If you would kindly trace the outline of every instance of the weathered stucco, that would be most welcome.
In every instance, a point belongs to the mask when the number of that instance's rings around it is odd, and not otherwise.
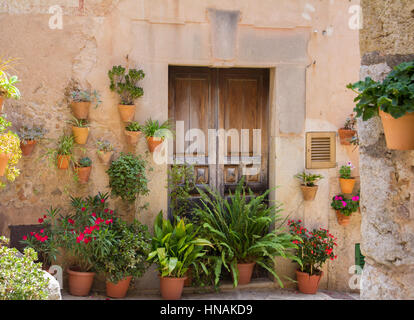
[[[305,131],[338,131],[353,108],[353,94],[345,89],[345,84],[358,80],[360,60],[358,48],[359,32],[348,27],[349,7],[360,1],[298,0],[260,0],[224,0],[199,1],[187,0],[102,0],[86,1],[83,8],[78,9],[78,1],[7,1],[0,3],[1,55],[22,58],[17,68],[23,98],[19,101],[7,101],[4,110],[17,128],[24,123],[44,124],[49,131],[48,137],[55,138],[70,127],[64,122],[70,118],[70,111],[64,93],[72,79],[101,92],[103,104],[97,109],[90,109],[91,127],[86,153],[93,161],[92,174],[88,185],[78,186],[65,174],[52,168],[48,169],[45,162],[35,160],[40,156],[41,147],[36,147],[34,155],[22,159],[19,165],[22,175],[0,193],[0,234],[9,234],[8,225],[36,223],[39,214],[51,205],[67,208],[69,195],[82,196],[108,190],[106,168],[98,161],[94,140],[102,137],[111,141],[119,152],[127,149],[117,108],[118,97],[110,92],[107,71],[114,65],[122,64],[142,68],[147,75],[142,82],[144,96],[136,101],[137,109],[135,119],[142,123],[148,118],[163,120],[168,119],[168,65],[227,67],[262,67],[271,69],[270,91],[271,123],[269,179],[270,187],[281,186],[270,196],[284,203],[285,215],[304,220],[307,227],[325,227],[338,237],[338,260],[328,264],[321,288],[348,290],[348,268],[354,264],[354,244],[360,241],[360,214],[354,214],[350,225],[345,228],[338,225],[330,203],[332,196],[339,192],[338,168],[314,171],[324,175],[315,202],[303,202],[300,188],[293,176],[305,168]],[[110,200],[128,218],[136,217],[151,227],[156,213],[167,208],[166,165],[155,165],[147,150],[146,142],[142,138],[134,152],[146,156],[154,170],[149,174],[151,194],[130,206],[117,199]],[[351,146],[342,146],[337,139],[337,161],[340,166],[350,160],[358,167],[358,152]],[[61,5],[63,12],[63,29],[49,29],[48,22],[51,16],[48,10],[51,5]],[[137,282],[139,290],[157,288],[159,282],[153,269]],[[293,275],[295,267],[289,260],[277,264],[278,271],[289,276]],[[144,201],[150,204],[147,212],[137,209]],[[307,3],[315,10],[309,11]]]

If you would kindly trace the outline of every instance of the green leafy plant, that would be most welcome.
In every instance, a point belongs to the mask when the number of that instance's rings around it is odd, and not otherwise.
[[[7,165],[5,170],[5,174],[8,181],[13,182],[20,174],[20,170],[16,166],[20,158],[22,157],[22,153],[20,147],[20,140],[18,136],[13,132],[9,130],[7,132],[7,128],[12,124],[2,117],[0,117],[0,153],[11,154]],[[4,183],[0,182],[0,188],[6,187]]]
[[[17,249],[8,247],[9,240],[3,236],[0,236],[0,300],[47,300],[49,295],[48,290],[49,279],[44,276],[40,263],[34,263],[37,259],[37,253],[31,248],[25,248],[23,256]]]
[[[84,157],[80,159],[79,159],[76,165],[78,167],[90,167],[92,164],[92,160],[88,157]]]
[[[125,128],[128,131],[134,131],[132,132],[142,131],[143,127],[142,125],[141,125],[137,122],[135,121],[130,122]]]
[[[358,94],[354,100],[357,104],[354,110],[357,114],[357,117],[361,117],[365,121],[377,115],[380,109],[384,112],[389,114],[396,119],[401,117],[408,113],[414,112],[414,61],[409,62],[404,62],[394,68],[383,81],[376,82],[367,76],[364,81],[359,81],[353,84],[348,84],[347,87]]]
[[[357,211],[359,207],[359,194],[351,198],[353,199],[348,199],[343,195],[337,195],[332,198],[331,207],[336,210],[340,211],[342,214],[346,216],[350,216],[352,213]]]
[[[139,156],[136,156],[130,153],[124,154],[122,152],[118,159],[112,162],[107,172],[109,176],[109,185],[111,189],[111,194],[114,196],[118,196],[127,201],[133,201],[140,195],[145,195],[149,193],[146,171],[147,162]]]
[[[145,123],[142,129],[146,137],[156,137],[164,139],[172,136],[171,127],[169,120],[165,121],[161,125],[158,120],[153,121],[150,117]]]
[[[76,127],[82,128],[86,128],[90,126],[88,121],[85,119],[78,119],[74,117],[72,117],[72,119],[66,122]]]
[[[114,92],[118,93],[121,99],[121,104],[126,105],[132,105],[135,99],[141,97],[144,93],[143,89],[136,84],[145,77],[145,73],[141,70],[133,69],[129,69],[127,74],[125,68],[121,66],[113,66],[113,68],[108,72],[108,76],[110,80],[110,90]]]
[[[19,82],[21,82],[19,81],[17,76],[13,76],[9,77],[7,73],[3,71],[0,71],[0,96],[2,96],[6,98],[20,99],[21,95],[19,89],[14,85]]]
[[[292,241],[297,238],[284,231],[284,220],[278,213],[282,211],[281,204],[277,203],[269,207],[266,198],[270,190],[259,196],[255,195],[252,190],[245,191],[243,178],[239,183],[234,193],[230,193],[228,197],[224,197],[207,187],[207,193],[198,188],[201,197],[200,204],[196,207],[195,212],[198,216],[203,229],[202,236],[211,241],[217,251],[214,255],[221,258],[215,260],[215,284],[219,282],[222,266],[233,274],[233,283],[236,287],[238,283],[238,274],[237,263],[246,263],[255,262],[273,275],[282,287],[283,284],[274,269],[274,258],[278,256],[291,259],[300,262],[289,250],[298,248]],[[270,231],[272,226],[276,226],[274,230]]]
[[[151,250],[151,236],[148,231],[148,227],[135,220],[131,223],[128,223],[116,217],[113,222],[111,227],[113,231],[111,238],[107,239],[102,245],[109,248],[100,256],[95,263],[96,270],[105,275],[107,279],[114,284],[128,276],[139,277],[143,276],[149,265],[146,260]]]
[[[41,157],[47,158],[50,164],[57,165],[57,161],[58,155],[65,155],[70,156],[70,162],[73,166],[76,163],[73,156],[75,145],[74,137],[73,134],[67,135],[63,133],[58,139],[48,139],[55,143],[55,147],[47,148],[45,152]]]
[[[109,141],[105,140],[97,140],[96,143],[98,150],[98,152],[102,152],[101,153],[114,151],[114,147],[113,146]]]
[[[303,185],[311,187],[315,186],[315,184],[318,180],[323,179],[323,176],[319,174],[317,174],[307,173],[306,171],[302,171],[304,172],[295,175],[294,177],[300,180],[302,184]]]
[[[185,224],[184,220],[180,220],[174,225],[168,220],[163,220],[161,211],[158,215],[154,223],[154,236],[152,240],[152,251],[148,256],[148,260],[158,264],[158,271],[162,277],[184,277],[189,267],[196,264],[199,259],[206,254],[205,246],[212,246],[208,240],[198,237],[199,229],[190,223]]]
[[[352,179],[351,172],[352,169],[354,169],[354,167],[351,162],[349,162],[345,165],[341,166],[340,171],[339,169],[340,178],[345,179]]]
[[[20,139],[23,144],[27,144],[27,141],[37,141],[41,140],[44,136],[46,134],[47,130],[42,127],[33,126],[29,126],[23,125],[17,133]]]
[[[71,97],[74,102],[95,102],[95,104],[94,108],[96,109],[102,102],[100,99],[100,94],[95,90],[92,91],[88,90],[82,90],[76,89],[78,90],[75,90],[70,93]]]
[[[290,233],[300,239],[293,242],[298,246],[296,251],[296,255],[301,261],[300,267],[302,272],[308,273],[309,275],[320,274],[323,264],[329,259],[334,261],[337,257],[333,251],[334,247],[337,246],[336,241],[337,239],[326,229],[321,228],[310,231],[302,226],[302,221],[289,220],[288,222]]]

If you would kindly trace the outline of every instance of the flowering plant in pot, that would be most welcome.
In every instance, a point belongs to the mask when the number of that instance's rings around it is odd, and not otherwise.
[[[165,121],[161,125],[158,120],[153,121],[150,117],[145,123],[142,129],[146,137],[148,145],[150,152],[154,152],[156,149],[164,140],[166,138],[172,137],[171,126],[169,120]]]
[[[106,140],[97,140],[96,144],[98,149],[97,152],[99,158],[103,164],[108,165],[114,152],[114,148],[110,142]]]
[[[47,271],[56,259],[58,253],[58,249],[56,237],[57,218],[60,213],[60,209],[51,207],[52,208],[48,209],[44,215],[37,220],[41,226],[40,232],[31,232],[23,237],[21,241],[27,247],[33,248],[38,254],[39,260],[42,264],[42,268]]]
[[[108,249],[103,251],[103,254],[99,256],[95,264],[95,269],[106,276],[106,288],[107,296],[115,298],[122,298],[126,295],[131,279],[143,276],[150,264],[146,261],[151,249],[151,236],[148,231],[148,227],[135,220],[130,224],[118,218],[114,217],[111,229],[112,231],[110,239],[106,238],[102,245]]]
[[[318,189],[318,187],[315,183],[319,180],[323,178],[323,176],[319,174],[314,174],[303,171],[304,172],[295,175],[294,177],[300,180],[301,182],[301,188],[303,195],[305,201],[311,201],[315,199],[316,193]]]
[[[88,157],[84,157],[80,159],[79,159],[75,165],[75,170],[77,178],[78,181],[82,184],[84,184],[88,182],[92,167],[92,160]]]
[[[20,139],[20,145],[22,152],[23,156],[27,156],[31,154],[37,142],[41,140],[43,138],[47,131],[42,127],[33,126],[29,126],[23,125],[17,133]]]
[[[13,132],[6,129],[12,125],[4,118],[0,116],[0,176],[6,175],[7,180],[13,182],[18,175],[20,174],[20,170],[16,168],[17,163],[22,156],[20,145],[20,140],[18,136]],[[0,181],[0,187],[4,187],[6,185]]]
[[[337,257],[333,251],[335,246],[337,246],[336,241],[337,239],[326,229],[321,228],[310,231],[302,226],[302,220],[288,220],[288,224],[291,234],[301,238],[298,240],[294,240],[294,242],[298,247],[295,253],[302,263],[296,273],[299,291],[306,294],[316,294],[320,280],[323,275],[322,268],[323,264],[329,259],[334,261]]]
[[[75,89],[70,94],[72,100],[70,104],[72,111],[74,115],[77,119],[87,119],[89,114],[89,109],[93,101],[95,104],[94,108],[96,109],[102,101],[100,99],[100,94],[96,90],[90,91],[92,90],[85,90]]]
[[[357,103],[354,110],[357,114],[357,117],[361,117],[364,122],[375,116],[380,116],[384,129],[387,146],[389,149],[400,150],[414,150],[414,61],[409,62],[404,62],[394,68],[383,81],[374,81],[371,77],[366,77],[364,81],[359,81],[353,84],[348,84],[347,87],[357,93],[357,97],[353,100]]]
[[[340,139],[340,143],[343,145],[349,145],[351,144],[351,140],[356,134],[355,125],[356,127],[356,119],[352,113],[346,120],[343,128],[339,129],[338,132]]]
[[[154,224],[154,236],[152,240],[152,250],[148,256],[148,260],[158,264],[158,270],[160,274],[160,288],[162,297],[167,300],[175,300],[180,299],[184,285],[188,268],[206,253],[205,246],[212,246],[208,240],[198,237],[199,229],[190,223],[185,223],[182,219],[173,225],[169,220],[163,220],[162,210],[156,218]]]
[[[135,109],[134,100],[140,97],[144,94],[143,88],[138,86],[138,82],[144,78],[145,74],[143,70],[129,69],[127,73],[127,69],[121,66],[113,66],[113,68],[108,72],[108,76],[110,80],[110,90],[117,93],[120,97],[121,101],[118,107],[122,121],[129,122],[133,120],[135,113]]]
[[[278,213],[282,211],[280,203],[269,205],[267,199],[270,189],[261,195],[255,195],[253,191],[244,187],[244,177],[238,184],[234,192],[223,198],[219,192],[214,191],[207,187],[207,193],[198,188],[200,195],[200,202],[194,210],[202,226],[202,235],[212,243],[220,259],[215,260],[216,284],[219,280],[219,275],[222,266],[232,273],[234,286],[249,283],[255,264],[263,268],[275,277],[282,288],[283,284],[274,269],[274,259],[278,256],[301,262],[290,250],[298,248],[293,242],[297,237],[285,232],[284,219]]]
[[[58,169],[67,170],[70,164],[74,165],[75,162],[73,157],[74,147],[74,135],[67,135],[63,133],[57,140],[49,139],[56,143],[56,146],[51,148],[47,148],[45,154],[42,156],[47,158],[50,163],[55,163]]]
[[[89,124],[87,120],[81,119],[77,119],[73,117],[70,121],[68,121],[72,126],[72,130],[74,137],[75,142],[79,144],[86,144],[87,139],[89,134]]]
[[[131,121],[125,128],[125,136],[126,134],[128,144],[132,145],[136,145],[138,141],[140,135],[141,135],[143,127],[138,122],[134,121]]]
[[[21,95],[19,89],[14,85],[19,82],[21,82],[19,81],[17,76],[9,76],[5,71],[0,69],[0,112],[2,111],[4,99],[12,98],[17,100],[20,99]]]
[[[350,161],[345,165],[341,166],[340,171],[339,169],[340,179],[340,184],[342,192],[343,193],[348,194],[352,193],[355,183],[355,178],[351,176],[351,170],[355,168]]]
[[[358,195],[355,196],[350,199],[345,198],[345,196],[341,195],[337,195],[332,198],[331,207],[336,210],[337,219],[339,224],[345,226],[349,224],[352,213],[358,211],[359,205],[359,199],[360,199]]]
[[[66,260],[68,264],[67,271],[69,275],[69,290],[72,295],[84,296],[88,294],[91,288],[96,269],[95,265],[100,258],[107,253],[108,247],[101,245],[113,237],[113,231],[111,227],[114,219],[113,217],[114,211],[109,209],[107,203],[108,194],[103,194],[99,193],[95,197],[77,198],[71,197],[71,205],[74,212],[65,216],[61,216],[58,231],[58,242],[65,251],[69,259]]]

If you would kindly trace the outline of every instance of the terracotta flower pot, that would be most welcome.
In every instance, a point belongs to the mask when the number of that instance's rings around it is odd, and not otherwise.
[[[353,190],[355,183],[355,178],[347,179],[340,178],[340,185],[342,193],[349,194],[351,194]]]
[[[57,167],[60,169],[68,169],[69,165],[70,157],[70,155],[58,155],[57,158]]]
[[[391,116],[391,115],[380,110],[379,114],[381,118],[384,129],[387,147],[388,149],[397,150],[414,150],[414,112],[410,113],[406,113],[403,117],[396,119]]]
[[[140,136],[142,132],[140,131],[129,131],[125,130],[125,134],[127,139],[127,143],[131,145],[136,145],[138,142]]]
[[[108,297],[117,298],[123,298],[126,296],[132,277],[133,276],[128,276],[121,280],[116,283],[116,284],[109,281],[106,282],[106,294]]]
[[[255,264],[255,262],[251,262],[253,263],[238,263],[237,266],[239,274],[238,284],[240,285],[244,285],[250,283],[251,278]]]
[[[187,277],[176,278],[174,277],[160,277],[160,289],[162,298],[166,300],[179,300],[181,297],[184,285],[184,283],[187,278]]]
[[[91,104],[91,102],[71,102],[71,105],[72,111],[74,115],[77,119],[87,119],[88,117]]]
[[[303,197],[305,201],[313,201],[315,198],[318,188],[318,186],[309,186],[301,185],[302,193],[303,193]]]
[[[119,104],[118,107],[122,122],[129,122],[133,121],[135,114],[136,106],[134,105],[123,105]]]
[[[184,282],[184,287],[191,287],[192,285],[192,270],[193,269],[189,268],[186,273],[186,280]]]
[[[108,165],[110,162],[111,158],[114,153],[113,151],[106,152],[98,151],[98,156],[102,163],[106,165]]]
[[[1,95],[0,98],[0,114],[2,112],[4,99]]]
[[[11,153],[5,154],[7,153],[0,153],[0,176],[4,176],[6,167],[7,167],[8,162],[12,154]]]
[[[72,126],[72,131],[74,135],[74,139],[77,144],[86,144],[89,132],[89,128],[87,127],[78,127]]]
[[[158,145],[160,145],[163,141],[163,139],[159,137],[147,137],[147,141],[149,150],[151,153],[154,152]]]
[[[69,291],[71,295],[78,296],[84,296],[88,295],[92,286],[95,274],[94,272],[82,272],[74,271],[70,269],[67,270],[67,271],[69,275]]]
[[[77,174],[79,179],[79,183],[84,184],[85,184],[89,181],[89,177],[91,172],[92,166],[88,167],[75,167],[75,171]]]
[[[25,142],[21,141],[20,143],[20,147],[22,151],[22,155],[24,156],[28,156],[32,153],[37,142],[38,141],[32,140],[25,140]]]
[[[351,145],[351,142],[350,142],[352,138],[356,133],[356,131],[354,130],[344,129],[342,128],[338,130],[338,132],[340,139],[340,143],[343,145]]]
[[[307,273],[296,270],[296,275],[298,284],[298,288],[301,293],[308,294],[314,294],[317,292],[320,280],[323,276],[323,272],[322,272],[318,275],[312,275],[312,276]]]
[[[343,214],[338,210],[336,210],[336,214],[338,223],[340,225],[345,226],[349,225],[351,217]]]

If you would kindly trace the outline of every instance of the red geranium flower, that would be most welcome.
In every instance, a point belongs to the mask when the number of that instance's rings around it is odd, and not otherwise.
[[[43,223],[44,220],[41,218],[39,218],[38,221],[39,223]]]
[[[27,240],[27,236],[23,236],[23,240]]]

